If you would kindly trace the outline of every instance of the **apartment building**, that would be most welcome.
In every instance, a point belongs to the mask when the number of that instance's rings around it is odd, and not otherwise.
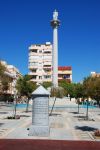
[[[46,42],[45,44],[39,44],[31,45],[29,48],[29,67],[28,65],[29,71],[30,69],[29,75],[32,76],[31,82],[32,81],[39,83],[46,82],[50,82],[52,79],[52,46],[50,42]]]
[[[38,84],[44,82],[51,82],[52,80],[52,67],[53,69],[52,62],[52,44],[49,42],[44,43],[46,44],[35,44],[30,46],[29,49],[29,62],[28,69],[29,67],[29,72],[28,74],[32,77],[31,80],[32,81],[37,83]],[[61,67],[58,67],[58,80],[66,79],[67,82],[72,82],[72,68],[67,66],[63,67],[59,66]]]
[[[9,84],[9,88],[6,92],[6,94],[12,95],[16,94],[14,93],[17,92],[16,88],[15,87],[17,79],[22,76],[22,75],[16,67],[12,65],[7,64],[7,62],[6,61],[2,61],[1,59],[0,63],[5,66],[6,70],[5,71],[5,76],[9,77],[10,83]]]
[[[67,81],[65,82],[71,83],[72,81],[72,67],[70,66],[59,66],[58,69],[58,81],[60,81],[64,79],[65,80]]]
[[[100,77],[100,73],[95,72],[91,72],[91,76],[94,77]]]

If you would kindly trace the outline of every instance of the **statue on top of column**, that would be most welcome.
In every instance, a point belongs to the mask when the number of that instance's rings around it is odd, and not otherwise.
[[[58,12],[55,10],[53,13],[53,20],[58,20]]]

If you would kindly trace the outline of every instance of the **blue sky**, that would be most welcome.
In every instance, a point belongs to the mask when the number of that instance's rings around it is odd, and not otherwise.
[[[6,60],[10,64],[12,64],[19,68],[22,74],[28,74],[28,47],[32,44],[38,44],[44,43],[47,41],[52,41],[52,29],[50,25],[50,21],[52,18],[52,13],[56,8],[59,12],[59,18],[61,21],[61,25],[58,32],[59,36],[59,65],[66,66],[72,66],[73,72],[73,82],[79,82],[85,77],[89,75],[91,71],[100,72],[100,0],[0,0],[0,59]]]

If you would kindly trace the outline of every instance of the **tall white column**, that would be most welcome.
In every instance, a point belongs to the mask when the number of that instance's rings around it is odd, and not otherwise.
[[[53,28],[53,47],[52,58],[52,62],[53,72],[52,77],[53,87],[58,87],[58,28],[60,21],[58,19],[58,12],[55,10],[53,13],[53,20],[51,21],[51,25]]]
[[[52,52],[53,58],[52,57],[53,61],[52,59],[53,63],[53,85],[54,87],[58,87],[58,37],[57,33],[58,35],[57,31],[58,33],[57,28],[56,26],[53,30],[53,54]]]

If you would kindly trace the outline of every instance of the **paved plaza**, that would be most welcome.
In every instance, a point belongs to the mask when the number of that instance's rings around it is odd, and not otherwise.
[[[64,140],[69,140],[96,141],[100,141],[100,139],[98,138],[94,138],[93,134],[96,129],[100,129],[100,108],[89,108],[89,120],[85,120],[86,112],[86,108],[80,108],[80,112],[78,115],[77,111],[78,111],[77,105],[75,102],[75,100],[70,101],[68,98],[64,98],[62,99],[57,99],[53,110],[52,115],[49,116],[50,134],[50,136],[48,137],[40,137],[28,136],[29,129],[28,131],[28,129],[32,123],[32,116],[31,107],[29,108],[29,112],[27,113],[25,112],[25,108],[18,108],[17,111],[17,115],[20,115],[20,119],[10,120],[12,119],[6,119],[7,116],[9,116],[13,115],[13,107],[10,106],[10,104],[3,104],[3,102],[0,106],[0,138],[3,139],[37,139]],[[49,102],[49,110],[51,111],[52,106],[54,102],[54,99],[50,99]]]

